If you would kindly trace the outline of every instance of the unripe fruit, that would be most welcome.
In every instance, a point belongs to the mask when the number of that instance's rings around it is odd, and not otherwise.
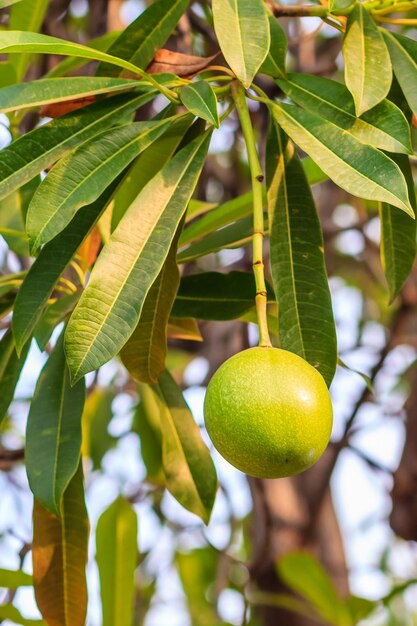
[[[275,348],[254,347],[237,354],[225,361],[212,378],[207,389],[204,406],[205,422],[208,433],[214,445],[223,457],[240,470],[252,476],[263,478],[274,478],[293,475],[303,471],[315,463],[325,450],[331,434],[332,424],[332,406],[328,389],[320,373],[302,358],[290,352]]]

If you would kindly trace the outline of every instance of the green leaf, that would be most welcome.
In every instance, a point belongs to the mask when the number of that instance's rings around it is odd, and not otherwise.
[[[329,0],[329,11],[338,15],[343,15],[349,13],[350,7],[354,4],[356,0]]]
[[[270,46],[270,33],[268,17],[264,3],[260,0],[213,0],[212,6],[215,32],[222,52],[228,64],[245,87],[249,88],[255,75],[267,56]]]
[[[63,349],[63,332],[51,355],[43,368],[37,383],[28,418],[26,434],[26,447],[25,456],[27,473],[30,487],[35,497],[45,508],[58,517],[62,515],[62,501],[63,495],[78,467],[81,447],[81,419],[85,398],[85,384],[82,380],[76,386],[70,387],[68,370]]]
[[[192,244],[178,254],[177,259],[177,263],[186,263],[211,253],[220,251],[225,248],[232,248],[241,247],[250,243],[253,231],[253,217],[248,217],[237,221],[230,225],[215,231],[209,234],[198,242]]]
[[[26,32],[18,30],[11,30],[9,31],[0,31],[0,53],[14,54],[15,53],[27,53],[50,54],[67,56],[71,56],[106,62],[144,77],[145,72],[140,68],[125,60],[93,48],[54,37],[32,32]]]
[[[147,472],[147,480],[157,484],[164,484],[162,468],[162,438],[161,425],[159,415],[160,410],[157,397],[152,389],[147,384],[140,384],[138,388],[140,400],[135,412],[132,429],[137,433],[140,439],[141,451],[141,456]]]
[[[149,65],[155,54],[164,44],[174,29],[177,23],[189,4],[189,0],[158,0],[145,9],[120,35],[109,50],[110,54],[127,60],[144,69]],[[97,74],[111,76],[117,74],[114,67],[103,62],[98,68]]]
[[[197,515],[208,525],[217,489],[217,480],[215,468],[209,452],[202,439],[198,428],[178,386],[167,370],[160,377],[158,383],[152,387],[158,399],[162,431],[163,467],[166,479],[166,485],[171,494],[188,510]]]
[[[122,181],[114,195],[112,203],[112,213],[111,230],[114,230],[129,207],[143,188],[162,168],[172,157],[179,145],[184,135],[191,125],[192,120],[191,116],[184,115],[174,121],[167,131],[146,149],[135,161]]]
[[[87,77],[67,77],[63,78],[42,79],[5,87],[0,90],[0,109],[3,113],[57,102],[61,102],[114,91],[121,91],[140,86],[140,81],[119,78]]]
[[[273,78],[285,78],[286,76],[287,37],[284,30],[274,15],[269,14],[268,16],[271,40],[269,51],[258,72],[274,77]]]
[[[354,99],[356,110],[358,116],[375,106],[387,96],[392,82],[392,67],[389,53],[383,38],[373,19],[361,3],[357,3],[353,10],[349,13],[343,45],[343,53],[345,64],[345,82]]]
[[[233,271],[226,274],[217,272],[207,272],[182,277],[172,311],[173,317],[194,317],[198,319],[217,320],[228,320],[238,318],[254,306],[256,291],[255,282],[253,274],[248,272]],[[269,299],[274,297],[269,289]]]
[[[5,8],[14,4],[18,2],[20,2],[23,0],[0,0],[0,9]]]
[[[133,615],[133,603],[135,591],[135,582],[134,575],[138,562],[137,531],[137,516],[132,507],[123,497],[119,496],[104,512],[98,521],[96,535],[96,557],[100,578],[100,586],[103,616],[102,626],[131,626]]]
[[[80,296],[80,294],[77,290],[75,293],[61,297],[47,306],[45,311],[36,326],[34,333],[34,337],[41,351],[45,350],[49,340],[54,330],[69,314],[72,311]]]
[[[164,369],[167,351],[167,324],[180,281],[180,277],[176,259],[178,240],[183,225],[181,222],[172,243],[168,255],[159,274],[150,289],[145,299],[137,326],[129,339],[122,349],[120,355],[123,363],[129,372],[136,380],[148,383],[155,383]]]
[[[24,351],[22,351],[20,357],[16,353],[12,332],[10,330],[2,336],[0,343],[0,425],[6,415],[13,398],[16,386],[29,349],[29,343]]]
[[[192,113],[208,122],[218,128],[220,123],[217,108],[217,97],[211,86],[206,81],[201,80],[188,84],[180,89],[180,98],[185,107]]]
[[[99,469],[104,456],[109,449],[115,446],[117,439],[108,433],[108,426],[113,416],[112,407],[112,402],[114,399],[114,392],[109,388],[96,387],[87,396],[82,417],[82,455],[91,458],[94,470]]]
[[[416,82],[417,72],[417,43],[413,40],[402,35],[392,33],[385,29],[382,30],[391,56],[394,72],[409,105],[415,115],[417,115],[417,86]]]
[[[205,626],[218,624],[218,619],[216,615],[214,604],[209,595],[213,582],[216,578],[219,564],[219,552],[211,546],[195,549],[187,553],[181,552],[177,552],[175,556],[175,560],[187,600],[190,615],[193,626]]]
[[[89,525],[84,497],[82,466],[81,462],[64,495],[61,520],[47,510],[35,499],[33,517],[33,540],[32,549],[34,586],[37,604],[48,626],[84,626],[87,606],[87,591],[85,569],[87,565]]]
[[[359,118],[355,114],[355,106],[351,95],[345,86],[335,81],[317,76],[293,73],[288,75],[287,81],[277,80],[278,84],[289,97],[298,105],[330,121],[351,134],[364,143],[392,152],[412,153],[410,130],[407,120],[401,110],[388,100],[384,100]]]
[[[79,211],[71,223],[54,239],[43,248],[40,254],[31,267],[18,293],[13,314],[12,325],[17,351],[20,352],[33,332],[60,277],[83,241],[87,236],[102,212],[107,205],[117,185],[116,180],[95,202]]]
[[[273,115],[278,123],[285,131],[319,166],[334,182],[347,192],[359,197],[370,200],[378,200],[393,204],[412,216],[415,216],[409,201],[406,181],[398,166],[384,154],[371,146],[367,146],[332,123],[319,117],[314,114],[291,105],[280,104],[273,107]]]
[[[268,139],[266,162],[268,197],[270,256],[273,283],[278,303],[280,340],[283,348],[297,354],[317,368],[329,387],[335,373],[337,358],[336,333],[324,257],[323,238],[315,204],[301,164],[293,144],[277,125],[272,122]]]
[[[43,620],[32,619],[24,618],[18,609],[11,603],[6,603],[8,604],[0,605],[0,620],[6,620],[16,624],[20,624],[22,626],[47,626]]]
[[[0,567],[0,587],[5,588],[12,589],[16,589],[22,586],[32,586],[33,583],[32,576],[26,573],[22,570],[8,570]]]
[[[310,602],[319,615],[328,622],[335,625],[344,624],[353,626],[349,619],[347,608],[339,597],[332,581],[318,560],[306,552],[293,552],[281,557],[277,564],[277,567],[280,578],[294,591]]]
[[[60,158],[69,150],[107,128],[126,121],[126,117],[132,114],[136,109],[145,104],[154,97],[155,93],[146,93],[138,96],[134,94],[123,94],[108,98],[77,111],[72,112],[24,135],[0,151],[0,198],[5,197],[25,183],[29,181],[37,174]]]
[[[395,299],[412,269],[416,253],[416,221],[409,216],[399,211],[394,207],[386,203],[378,203],[381,226],[381,243],[380,250],[382,263],[389,287],[390,303]],[[401,155],[391,155],[401,169],[406,179],[408,186],[410,202],[415,212],[417,210],[414,182],[408,157]]]
[[[37,250],[64,229],[82,206],[93,203],[117,176],[147,147],[160,136],[171,123],[171,119],[155,122],[136,122],[110,130],[103,131],[100,135],[94,137],[60,160],[41,183],[29,206],[26,226],[32,250]]]
[[[10,30],[28,31],[37,32],[41,30],[44,17],[50,0],[26,0],[22,4],[19,3],[12,7],[10,14],[9,26]],[[26,72],[27,67],[30,61],[30,55],[22,55],[10,60],[15,69],[16,75],[16,82],[20,82],[23,78]]]
[[[165,260],[176,231],[197,183],[209,145],[210,134],[205,133],[181,149],[171,160],[144,188],[129,208],[104,248],[93,270],[88,284],[69,322],[66,334],[66,351],[73,382],[77,381],[86,373],[99,367],[117,354],[131,335],[139,319],[142,307],[148,291],[158,275]],[[113,270],[117,263],[117,273]]]
[[[28,241],[25,232],[22,211],[21,194],[19,190],[0,200],[0,233],[6,242],[9,248],[17,255],[27,257],[29,253]]]
[[[62,60],[45,74],[44,76],[48,78],[59,77],[63,76],[84,65],[89,62],[87,60],[78,58],[70,57]],[[108,32],[99,37],[89,40],[89,47],[105,52],[107,52],[112,44],[113,44],[120,35],[122,31],[118,30]],[[113,69],[113,65],[109,67]]]

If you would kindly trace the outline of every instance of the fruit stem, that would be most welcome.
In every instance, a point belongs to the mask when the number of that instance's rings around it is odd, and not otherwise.
[[[242,85],[235,80],[231,85],[231,91],[241,123],[242,131],[246,146],[250,171],[253,194],[253,266],[256,288],[256,308],[259,331],[259,347],[272,347],[267,324],[267,292],[264,274],[263,251],[264,223],[262,184],[264,177],[259,160],[254,133],[247,104],[245,91]]]

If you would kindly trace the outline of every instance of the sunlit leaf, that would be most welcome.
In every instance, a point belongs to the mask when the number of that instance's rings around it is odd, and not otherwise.
[[[273,115],[277,122],[294,141],[308,154],[315,160],[321,169],[340,187],[353,195],[366,199],[375,200],[391,203],[413,216],[413,211],[409,201],[406,182],[400,169],[390,158],[372,146],[367,146],[332,123],[312,113],[291,105],[281,104],[273,107]]]
[[[100,578],[100,586],[103,616],[102,626],[131,626],[133,615],[133,603],[135,588],[134,572],[137,566],[138,553],[137,540],[137,516],[131,505],[120,495],[104,512],[98,521],[96,535],[96,557]]]
[[[28,574],[22,570],[11,570],[0,568],[0,587],[11,589],[15,589],[22,586],[32,586],[33,583],[32,576]]]
[[[182,318],[170,316],[167,328],[168,339],[180,339],[194,341],[203,341],[203,338],[199,329],[197,321],[193,318]]]
[[[50,0],[26,0],[21,3],[15,3],[10,12],[9,26],[10,30],[15,30],[36,32],[40,31],[47,8]],[[10,60],[15,69],[17,82],[22,80],[26,72],[27,67],[30,61],[30,55],[23,55],[23,54]]]
[[[417,44],[414,40],[399,34],[383,29],[383,33],[391,56],[394,72],[397,79],[412,111],[417,115],[417,85],[416,81],[417,73]]]
[[[217,108],[217,98],[215,93],[212,88],[207,82],[201,80],[189,84],[181,88],[180,93],[181,101],[187,109],[195,115],[204,119],[218,128],[219,126],[219,118]]]
[[[132,161],[167,129],[172,120],[168,119],[157,122],[135,122],[104,132],[84,143],[57,163],[40,185],[29,206],[26,225],[32,249],[36,250],[63,230],[71,220],[79,208],[95,201],[108,186]]]
[[[182,227],[181,223],[173,240],[167,257],[158,276],[152,285],[144,301],[138,324],[133,333],[122,349],[120,355],[123,363],[130,373],[136,380],[148,383],[155,383],[164,369],[167,349],[167,324],[180,281],[180,277],[176,259],[178,240]]]
[[[142,307],[148,291],[158,275],[165,260],[176,231],[198,180],[208,147],[210,135],[204,134],[182,148],[171,160],[143,189],[125,214],[100,255],[91,275],[90,280],[68,324],[66,335],[66,351],[73,382],[79,380],[84,374],[97,368],[117,354],[131,335],[139,319]]]
[[[213,15],[215,31],[223,54],[227,62],[235,73],[238,79],[248,88],[251,84],[254,77],[268,53],[270,46],[270,34],[268,17],[264,3],[260,0],[213,0]]]
[[[349,14],[347,22],[343,45],[343,54],[345,65],[345,81],[347,86],[354,98],[357,115],[362,114],[375,106],[387,96],[392,82],[392,67],[390,57],[384,40],[375,22],[361,3],[357,3]]]
[[[33,517],[33,542],[32,546],[33,574],[36,601],[43,617],[49,626],[84,626],[87,606],[87,593],[85,569],[87,565],[89,525],[84,498],[82,467],[80,463],[78,470],[69,484],[63,499],[61,520],[47,510],[35,499]]]

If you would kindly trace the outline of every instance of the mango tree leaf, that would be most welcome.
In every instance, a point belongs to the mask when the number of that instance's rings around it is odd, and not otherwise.
[[[9,329],[2,337],[0,341],[0,424],[6,415],[13,398],[16,386],[29,349],[29,343],[24,351],[22,351],[19,358],[16,352],[12,333]]]
[[[398,294],[411,270],[415,259],[416,251],[416,221],[409,216],[399,211],[394,207],[385,203],[378,203],[381,226],[381,243],[380,250],[382,263],[389,288],[391,303]],[[408,157],[401,155],[391,155],[401,169],[406,179],[408,186],[410,202],[415,212],[417,208],[413,177]]]
[[[182,87],[180,91],[180,98],[185,107],[193,114],[205,120],[217,128],[219,127],[219,118],[217,108],[217,97],[211,86],[207,82],[200,80]]]
[[[215,32],[222,52],[228,64],[245,87],[249,88],[255,75],[259,69],[268,53],[270,46],[270,34],[268,18],[264,3],[260,0],[218,0],[213,0],[212,7]]]
[[[61,297],[47,306],[45,311],[36,326],[34,333],[34,337],[41,351],[45,350],[49,340],[54,330],[69,314],[72,311],[80,296],[79,290],[78,292]]]
[[[375,106],[387,96],[392,82],[392,67],[389,53],[381,33],[373,20],[361,3],[357,3],[349,15],[343,45],[343,53],[345,64],[345,82],[354,99],[356,110],[358,116]]]
[[[236,319],[253,307],[255,302],[256,288],[253,274],[248,272],[233,271],[226,274],[215,272],[207,272],[182,277],[172,311],[173,317],[193,317],[198,319],[219,320],[225,320]],[[268,292],[269,299],[273,298],[273,293],[269,287]]]
[[[104,512],[98,521],[96,535],[96,558],[99,571],[103,617],[102,626],[131,626],[133,614],[133,603],[135,588],[135,582],[134,575],[138,562],[137,531],[137,516],[132,507],[123,497],[119,496]]]
[[[47,626],[43,620],[33,619],[24,618],[18,609],[11,603],[6,603],[8,604],[0,605],[0,618],[3,622],[3,620],[11,621],[12,623],[19,624],[22,626]]]
[[[211,546],[195,549],[187,553],[177,552],[175,556],[175,560],[186,597],[191,619],[194,626],[215,625],[218,621],[214,605],[209,596],[209,591],[216,576],[219,564],[219,553]]]
[[[70,77],[68,78],[40,79],[7,87],[0,89],[0,112],[5,112],[28,108],[56,102],[61,102],[114,91],[121,91],[139,86],[140,81],[119,78],[89,77]]]
[[[376,610],[378,607],[379,603],[365,598],[359,597],[353,595],[349,595],[346,600],[346,605],[351,616],[352,624],[358,624],[362,620],[363,620]]]
[[[40,31],[47,8],[50,0],[26,0],[21,4],[17,4],[13,6],[10,12],[9,29],[13,30],[37,32]],[[30,60],[30,55],[23,54],[10,60],[15,69],[16,75],[16,82],[20,82],[23,78],[26,72],[27,67]]]
[[[392,33],[385,29],[382,30],[391,56],[394,72],[397,79],[410,107],[415,115],[417,115],[417,86],[416,82],[417,72],[417,43],[413,40],[402,35]]]
[[[48,78],[59,77],[64,76],[70,72],[88,63],[88,61],[83,59],[70,57],[62,60],[45,74],[44,76]],[[89,40],[89,47],[107,52],[109,49],[120,35],[122,31],[118,30],[113,30],[115,31],[108,32],[99,37]]]
[[[87,593],[85,569],[87,565],[89,525],[84,498],[82,463],[66,489],[62,504],[62,515],[61,520],[47,510],[35,498],[33,517],[33,540],[32,549],[34,586],[37,604],[47,624],[55,626],[84,626],[87,606]]]
[[[5,8],[14,4],[18,2],[20,2],[23,0],[0,0],[0,9]]]
[[[26,469],[30,487],[35,497],[45,508],[58,517],[61,517],[63,495],[79,464],[81,445],[81,419],[85,398],[85,384],[82,380],[76,386],[70,387],[68,370],[63,349],[63,332],[51,355],[43,368],[37,383],[28,418],[26,434]]]
[[[37,174],[60,158],[69,150],[105,129],[122,122],[138,108],[146,103],[154,97],[154,92],[140,95],[130,94],[117,95],[92,104],[80,110],[72,112],[24,135],[0,151],[0,198],[5,197],[25,183],[29,181]]]
[[[50,243],[46,244],[30,269],[18,293],[14,309],[12,322],[13,332],[16,344],[16,348],[19,353],[28,340],[36,326],[60,277],[83,241],[86,238],[109,201],[117,185],[116,180],[95,202],[79,211],[71,223],[55,238]]]
[[[136,380],[148,383],[155,383],[165,367],[167,348],[167,324],[180,281],[180,277],[176,259],[178,240],[182,227],[182,223],[180,223],[166,259],[159,274],[150,289],[145,299],[137,326],[129,339],[122,349],[120,355],[123,363],[129,372]]]
[[[108,433],[108,426],[113,416],[112,407],[112,402],[114,399],[114,393],[110,387],[102,388],[96,386],[91,393],[87,396],[82,417],[82,455],[91,458],[93,465],[93,469],[99,469],[103,458],[106,452],[116,444],[117,439]]]
[[[220,251],[225,248],[235,248],[245,246],[250,243],[253,232],[253,217],[248,217],[213,232],[179,252],[177,259],[177,263],[186,263],[211,253]]]
[[[317,76],[293,73],[288,75],[287,81],[277,80],[278,84],[289,97],[298,105],[330,121],[351,134],[364,143],[392,152],[412,153],[410,130],[409,124],[401,110],[388,100],[384,100],[358,118],[355,114],[355,108],[352,96],[345,86],[335,81]]]
[[[273,283],[278,303],[280,340],[283,348],[297,354],[317,368],[329,387],[335,373],[337,358],[336,334],[331,301],[324,259],[323,237],[313,198],[293,143],[277,125],[272,122],[269,133],[266,159],[268,194],[270,257]]]
[[[109,185],[133,160],[137,156],[162,134],[171,123],[171,119],[155,122],[136,122],[110,130],[107,130],[80,146],[57,163],[42,182],[29,205],[26,226],[32,250],[37,250],[64,229],[81,207],[94,202]]]
[[[22,570],[8,570],[0,567],[0,587],[5,588],[12,589],[16,589],[22,586],[32,586],[33,583],[32,576],[28,574]]]
[[[146,73],[140,68],[126,60],[87,46],[42,34],[17,30],[0,31],[0,53],[14,54],[15,53],[27,53],[50,54],[68,56],[73,56],[93,60],[106,62],[134,73],[135,75],[146,76]]]
[[[165,260],[176,231],[198,180],[208,148],[210,135],[206,133],[185,146],[171,160],[144,188],[130,207],[103,249],[93,270],[88,284],[68,324],[66,335],[66,351],[73,382],[77,381],[86,373],[99,367],[117,354],[131,335],[139,319],[144,301],[149,290],[158,275]]]
[[[168,323],[167,330],[168,338],[195,341],[204,341],[196,320],[196,319],[187,317],[185,318],[181,318],[170,316]]]
[[[155,54],[164,44],[174,29],[177,23],[189,4],[189,0],[158,0],[145,9],[120,35],[109,50],[110,54],[127,60],[144,69],[149,65]],[[97,75],[101,76],[105,75],[110,76],[119,74],[111,64],[101,63],[98,68]]]
[[[269,13],[268,18],[270,30],[271,41],[268,53],[259,70],[259,72],[273,77],[274,78],[285,78],[286,76],[287,37],[284,30],[275,17]]]
[[[19,256],[28,256],[29,252],[28,241],[25,233],[21,205],[21,195],[19,190],[0,200],[0,233],[6,242],[9,248]]]
[[[353,195],[366,199],[388,202],[414,216],[409,200],[406,182],[398,166],[384,154],[371,146],[367,146],[332,123],[312,113],[291,105],[280,104],[273,107],[273,116],[278,123],[293,140],[308,154],[314,159],[322,170],[340,187]]]
[[[134,416],[132,430],[138,434],[140,440],[141,450],[141,456],[147,472],[147,480],[160,485],[165,483],[162,468],[162,439],[161,424],[159,415],[160,409],[157,397],[149,385],[143,384],[139,384],[138,389],[140,397],[140,402],[137,407]]]
[[[137,158],[120,184],[114,195],[112,202],[111,231],[114,230],[129,207],[143,188],[162,168],[171,158],[178,147],[184,135],[191,125],[192,120],[192,116],[184,115],[175,120],[168,129]]]
[[[159,401],[162,434],[163,466],[166,479],[166,485],[171,494],[188,510],[199,516],[208,525],[217,489],[217,480],[215,468],[209,452],[202,439],[198,428],[178,386],[167,370],[160,377],[158,383],[152,387]]]
[[[343,15],[348,13],[351,7],[355,2],[355,0],[329,0],[328,8],[329,6],[329,11],[338,15]]]
[[[279,559],[277,566],[278,572],[280,577],[288,587],[306,599],[314,608],[321,617],[331,624],[345,624],[352,625],[347,608],[339,596],[333,583],[319,561],[307,552],[296,552],[289,553]]]

